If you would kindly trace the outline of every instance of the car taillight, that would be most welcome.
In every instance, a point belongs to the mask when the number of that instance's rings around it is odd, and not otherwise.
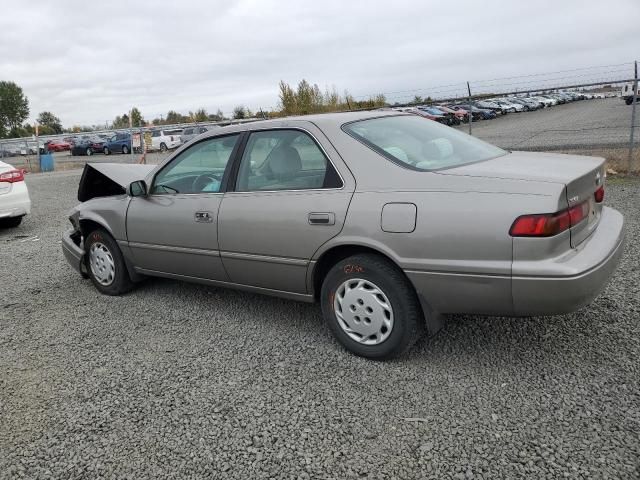
[[[576,225],[588,217],[590,208],[589,203],[585,201],[566,210],[557,213],[524,215],[517,218],[511,227],[509,232],[512,237],[547,237],[556,235]]]
[[[24,174],[22,171],[18,170],[13,170],[8,172],[2,173],[0,175],[0,182],[4,182],[13,183],[17,182],[24,181]]]
[[[604,199],[605,193],[604,186],[600,186],[595,192],[594,195],[595,201],[598,203],[602,203]]]

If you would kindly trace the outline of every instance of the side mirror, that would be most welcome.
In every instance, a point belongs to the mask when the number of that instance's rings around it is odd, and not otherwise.
[[[147,186],[144,180],[138,180],[140,181],[135,181],[130,184],[127,189],[127,194],[132,197],[137,197],[146,196],[148,192],[147,190]]]

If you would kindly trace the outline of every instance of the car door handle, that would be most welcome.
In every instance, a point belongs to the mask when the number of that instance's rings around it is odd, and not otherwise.
[[[313,212],[308,214],[308,220],[309,224],[316,225],[335,225],[335,214],[330,212]]]
[[[214,220],[210,212],[204,211],[198,211],[197,213],[196,211],[194,217],[196,222],[205,223],[210,223]]]

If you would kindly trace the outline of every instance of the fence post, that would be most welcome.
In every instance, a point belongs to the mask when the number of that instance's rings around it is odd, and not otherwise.
[[[633,86],[632,109],[631,122],[630,141],[629,145],[628,166],[628,173],[631,173],[632,169],[633,156],[634,142],[634,133],[636,126],[636,113],[638,86],[638,71],[637,60],[634,66],[634,81]]]
[[[469,114],[469,134],[472,135],[472,124],[473,120],[471,98],[471,94],[470,85],[468,81],[467,80],[468,96],[468,100],[470,109]]]

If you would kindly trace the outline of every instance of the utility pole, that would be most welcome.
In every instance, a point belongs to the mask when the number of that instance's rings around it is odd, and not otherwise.
[[[130,111],[129,120],[129,124],[130,144],[130,157],[132,160],[133,156],[133,132],[132,127],[133,129],[132,114],[132,109]]]
[[[471,94],[470,85],[468,81],[467,82],[468,93],[469,111],[469,134],[472,135],[472,125],[473,117],[472,113]]]
[[[628,166],[628,173],[631,173],[632,169],[633,158],[634,140],[634,133],[636,126],[636,114],[638,86],[638,68],[637,61],[635,61],[634,66],[634,81],[633,86],[632,109],[631,122],[630,141],[629,145]]]

